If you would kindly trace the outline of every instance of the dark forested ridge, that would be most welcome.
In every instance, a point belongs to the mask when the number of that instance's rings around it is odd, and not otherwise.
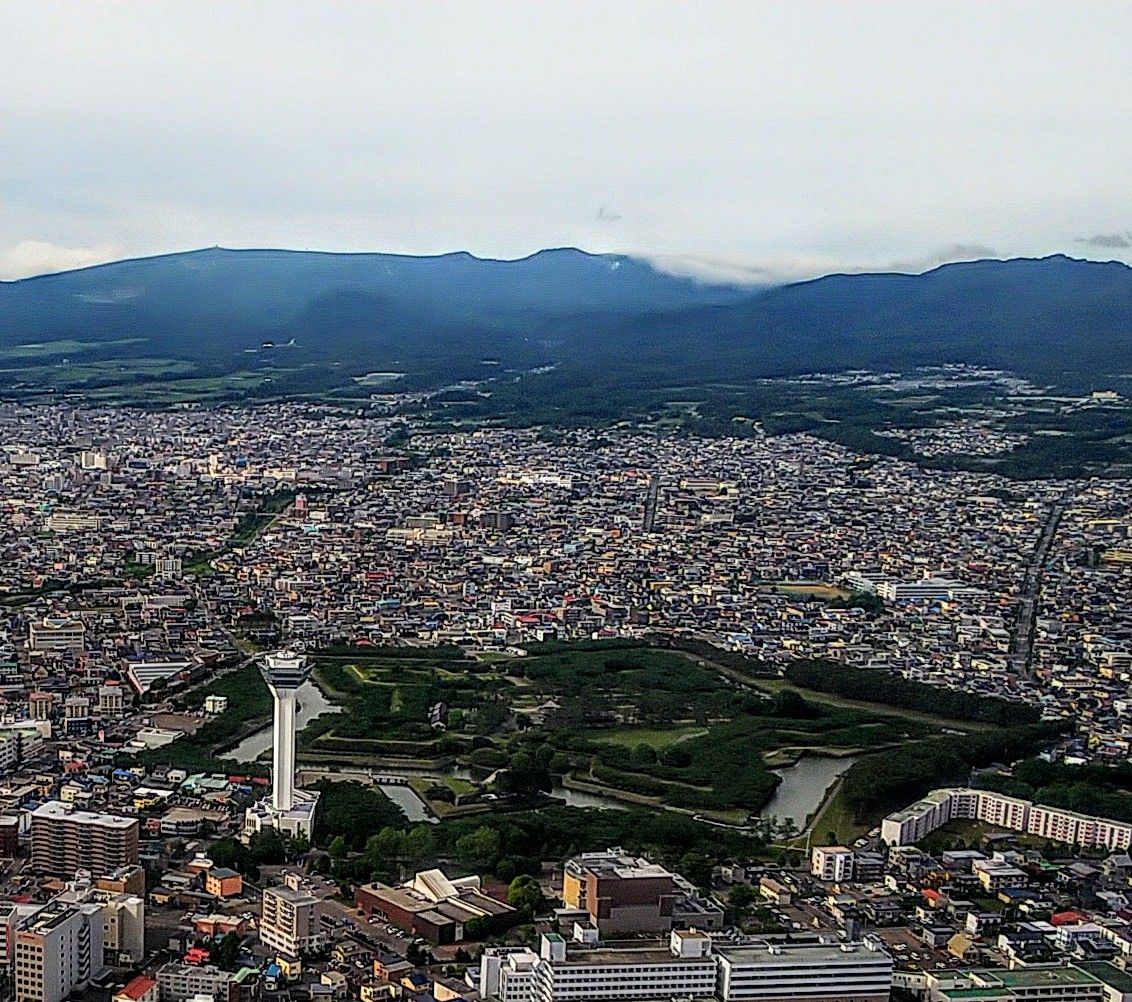
[[[433,385],[456,378],[482,378],[510,369],[557,366],[549,381],[531,383],[531,392],[611,380],[627,392],[724,378],[731,380],[857,367],[887,370],[918,365],[961,362],[998,366],[1057,383],[1091,385],[1132,371],[1132,269],[1120,263],[1096,263],[1061,257],[952,264],[918,276],[898,274],[838,275],[762,291],[702,283],[664,273],[641,259],[566,249],[542,252],[519,261],[485,261],[463,253],[433,257],[214,249],[124,262],[0,285],[0,348],[8,391],[21,385],[75,389],[257,372],[275,396],[351,385],[352,378],[372,372],[404,372],[407,385]]]
[[[955,720],[965,720],[1009,726],[1038,722],[1041,714],[1039,708],[1014,701],[920,683],[880,670],[861,669],[829,661],[808,660],[796,662],[785,669],[785,679],[801,687],[874,703],[920,711]]]

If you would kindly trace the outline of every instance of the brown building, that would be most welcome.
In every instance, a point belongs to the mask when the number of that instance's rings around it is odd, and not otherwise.
[[[95,879],[114,874],[123,867],[138,863],[138,822],[136,818],[74,810],[71,806],[58,801],[51,801],[32,811],[31,856],[32,867],[45,873],[69,877],[79,870],[88,870]]]
[[[563,900],[568,907],[586,911],[603,936],[621,932],[666,931],[672,929],[674,905],[679,894],[675,876],[663,867],[615,848],[601,852],[584,853],[566,862],[563,883]]]
[[[483,934],[504,929],[513,923],[516,912],[511,906],[483,893],[479,877],[473,876],[450,880],[439,868],[417,873],[412,880],[398,887],[373,884],[358,887],[355,892],[355,902],[367,915],[378,914],[399,927],[438,945],[455,943],[465,940],[465,926],[471,922],[478,924]]]
[[[1,815],[0,820],[0,858],[13,858],[18,854],[19,842],[19,818],[9,815]]]

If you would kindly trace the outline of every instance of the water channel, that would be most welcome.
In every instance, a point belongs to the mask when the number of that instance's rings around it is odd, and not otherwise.
[[[812,755],[803,755],[794,765],[773,771],[783,779],[771,799],[760,813],[763,818],[773,817],[781,821],[790,818],[798,828],[804,828],[808,819],[820,806],[827,792],[844,772],[857,760],[858,756],[835,757]]]

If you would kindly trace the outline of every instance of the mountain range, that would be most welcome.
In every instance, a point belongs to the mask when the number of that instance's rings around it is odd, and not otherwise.
[[[214,376],[251,371],[305,372],[304,384],[344,385],[370,371],[396,371],[420,386],[494,372],[552,365],[576,374],[622,372],[663,382],[747,378],[846,368],[896,369],[949,362],[992,365],[1058,384],[1090,385],[1122,380],[1132,371],[1132,268],[1116,262],[1101,263],[1062,257],[950,263],[925,274],[839,274],[769,289],[709,283],[668,274],[639,258],[556,248],[516,261],[484,260],[463,252],[433,257],[216,248],[120,262],[0,284],[0,390],[51,382],[53,366],[62,386],[81,362],[85,386],[94,370],[106,380]]]

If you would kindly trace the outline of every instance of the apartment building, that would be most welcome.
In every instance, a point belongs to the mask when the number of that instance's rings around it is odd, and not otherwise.
[[[145,907],[144,899],[136,894],[116,892],[95,887],[86,875],[68,883],[65,891],[58,896],[57,900],[73,904],[93,903],[101,907],[103,958],[107,965],[126,966],[141,963],[145,954],[144,941]]]
[[[881,827],[881,838],[891,845],[913,844],[952,819],[976,819],[998,827],[1035,834],[1048,839],[1086,848],[1103,848],[1113,851],[1128,850],[1132,845],[1132,823],[1084,815],[988,791],[963,788],[934,790],[920,801],[885,818]]]
[[[57,801],[50,801],[31,812],[31,859],[33,868],[51,874],[70,876],[81,870],[87,871],[94,877],[106,877],[123,867],[138,863],[138,820],[134,818],[76,810],[70,805]]]
[[[158,969],[156,974],[161,1002],[184,1002],[199,995],[211,996],[217,1002],[230,1002],[239,996],[238,989],[242,973],[236,974],[208,965],[192,965],[181,963],[169,963]]]
[[[305,885],[298,874],[286,873],[283,884],[267,888],[263,891],[259,934],[261,941],[267,946],[291,957],[298,957],[325,944],[326,934],[321,930],[320,915],[320,901]]]
[[[854,852],[845,846],[819,846],[813,848],[811,855],[811,875],[828,882],[838,882],[852,880],[854,875]]]
[[[104,970],[103,953],[102,909],[95,903],[73,904],[56,899],[20,924],[14,939],[13,973],[16,1002],[62,1002],[74,992],[81,989]]]

